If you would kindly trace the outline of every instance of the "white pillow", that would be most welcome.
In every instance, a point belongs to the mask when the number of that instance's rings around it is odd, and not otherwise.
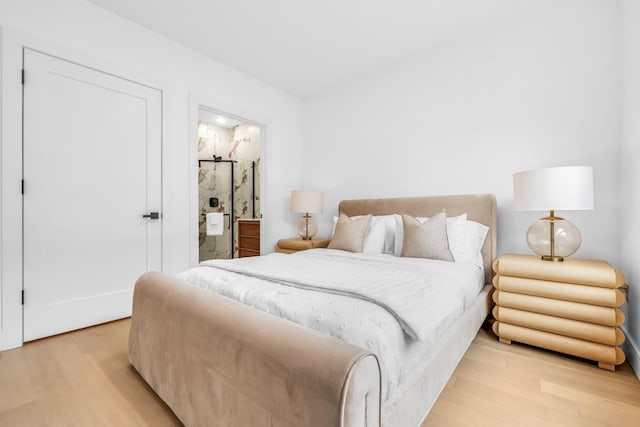
[[[392,253],[393,244],[395,233],[395,226],[392,215],[388,215],[386,216],[373,216],[368,228],[363,245],[362,253],[369,253],[378,254],[383,253]],[[338,218],[334,216],[334,225],[333,232],[334,234]],[[355,216],[351,219],[357,219],[362,216]]]
[[[469,242],[467,226],[467,213],[459,216],[447,218],[447,232],[450,249],[455,260],[455,262],[468,262],[466,255],[468,251]]]
[[[481,251],[485,240],[490,228],[477,222],[468,220],[466,223],[466,233],[468,245],[467,248],[466,257],[460,262],[468,262],[476,265],[483,269],[484,263]]]
[[[386,223],[386,218],[378,216],[379,217],[373,217],[369,226],[363,245],[363,253],[368,253],[379,254],[383,252],[385,243]]]
[[[389,254],[393,254],[394,252],[395,234],[396,236],[395,228],[395,224],[394,215],[387,215],[380,217],[384,218],[385,230],[385,240],[384,247],[382,253]]]

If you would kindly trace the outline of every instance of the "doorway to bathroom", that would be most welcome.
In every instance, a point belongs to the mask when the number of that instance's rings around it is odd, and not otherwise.
[[[255,124],[230,115],[200,106],[198,114],[198,187],[199,261],[260,255],[260,220],[261,216],[260,199],[261,128]]]

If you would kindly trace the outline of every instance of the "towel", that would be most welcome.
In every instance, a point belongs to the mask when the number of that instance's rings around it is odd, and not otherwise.
[[[206,214],[206,232],[207,236],[211,236],[222,235],[224,230],[224,214],[219,212],[212,212]]]

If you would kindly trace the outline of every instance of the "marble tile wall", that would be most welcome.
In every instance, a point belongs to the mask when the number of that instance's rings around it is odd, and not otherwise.
[[[198,160],[212,159],[218,155],[224,160],[235,160],[236,164],[226,163],[202,162],[199,171],[199,205],[200,209],[199,226],[199,260],[222,259],[231,258],[231,249],[237,257],[237,220],[241,218],[260,218],[260,128],[249,124],[244,124],[228,129],[204,122],[199,122]],[[205,212],[223,212],[231,215],[225,217],[225,228],[222,236],[207,236],[205,226]],[[234,167],[234,212],[231,212],[231,167]],[[236,240],[231,245],[229,221],[232,217]],[[212,196],[219,199],[219,207],[210,207],[209,200]],[[255,184],[255,198],[252,198],[252,188]]]

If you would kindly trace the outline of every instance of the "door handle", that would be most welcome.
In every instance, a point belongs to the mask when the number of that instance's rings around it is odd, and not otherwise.
[[[156,219],[159,219],[159,213],[157,212],[151,212],[148,214],[144,214],[143,213],[142,218]]]

